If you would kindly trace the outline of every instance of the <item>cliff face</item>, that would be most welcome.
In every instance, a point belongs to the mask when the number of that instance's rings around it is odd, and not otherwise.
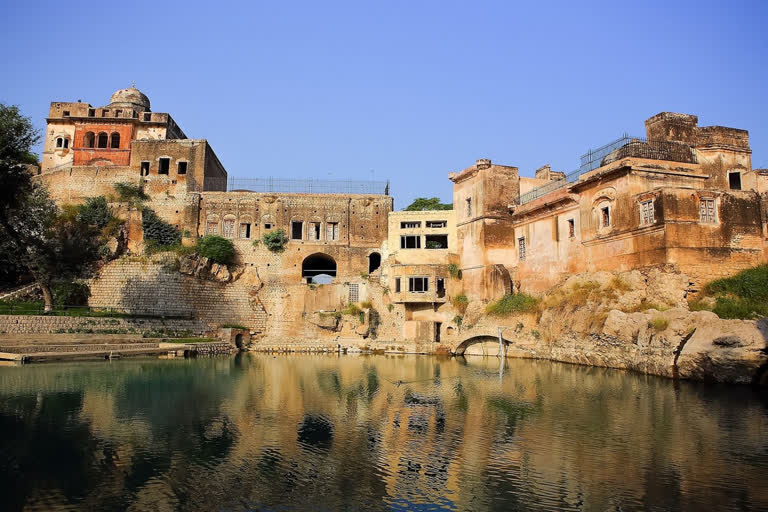
[[[688,305],[689,281],[687,277],[668,268],[620,273],[589,273],[573,276],[543,296],[540,314],[519,315],[504,319],[504,337],[511,341],[507,356],[538,358],[597,366],[628,369],[661,376],[718,382],[767,384],[768,378],[768,317],[757,320],[725,320],[709,311],[690,311]],[[478,315],[475,319],[480,330],[486,324],[500,321]]]

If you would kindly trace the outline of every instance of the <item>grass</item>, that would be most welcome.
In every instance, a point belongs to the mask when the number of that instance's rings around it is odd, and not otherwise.
[[[215,338],[205,337],[198,337],[200,338],[192,337],[186,338],[172,338],[168,339],[168,342],[183,344],[205,343],[209,343],[218,342],[219,340]]]
[[[538,308],[539,300],[535,297],[522,293],[506,295],[497,301],[486,306],[486,313],[493,316],[507,316],[513,313],[523,313],[535,311]]]
[[[639,304],[635,306],[626,308],[623,309],[623,312],[628,313],[643,312],[652,309],[659,311],[664,311],[668,309],[666,305],[650,302],[644,297]]]
[[[693,300],[688,302],[689,310],[692,311],[712,311],[713,307],[707,303],[701,300]]]
[[[371,301],[369,300],[367,301],[361,302],[360,307],[363,309],[371,309],[373,306]]]
[[[463,294],[461,294],[452,298],[451,302],[456,309],[463,315],[466,310],[469,303],[467,296]]]
[[[665,330],[669,327],[669,320],[665,318],[661,317],[655,317],[648,322],[648,327],[653,329],[659,332]]]
[[[716,297],[716,303],[712,309],[720,318],[731,319],[750,319],[762,316],[768,316],[768,263],[742,271],[731,277],[715,280],[705,285],[702,292],[706,295]],[[698,307],[695,301],[688,306]],[[709,309],[702,305],[702,309]]]
[[[219,327],[226,328],[230,328],[244,330],[250,330],[249,328],[240,324],[231,323],[227,323],[222,325]]]

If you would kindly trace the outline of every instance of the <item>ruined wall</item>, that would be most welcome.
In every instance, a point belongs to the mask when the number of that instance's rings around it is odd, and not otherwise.
[[[69,317],[61,316],[7,315],[0,315],[0,334],[55,334],[68,333],[121,334],[166,333],[184,331],[194,334],[201,334],[208,328],[196,320],[182,319],[138,318]]]
[[[70,203],[75,204],[80,202],[89,197],[115,195],[114,183],[129,183],[138,184],[138,176],[127,167],[108,166],[104,167],[94,166],[79,166],[77,167],[70,167],[43,174],[39,178],[48,190],[51,197],[60,204]]]

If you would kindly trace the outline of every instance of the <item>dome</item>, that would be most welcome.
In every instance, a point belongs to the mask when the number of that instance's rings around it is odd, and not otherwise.
[[[145,111],[150,111],[150,100],[146,95],[134,87],[117,90],[112,96],[108,106],[113,107],[130,107]]]

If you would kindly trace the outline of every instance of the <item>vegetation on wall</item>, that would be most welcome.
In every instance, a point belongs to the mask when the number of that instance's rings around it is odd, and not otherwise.
[[[451,300],[452,305],[462,314],[465,312],[469,303],[467,296],[463,294],[459,294],[461,295],[454,296]]]
[[[116,183],[113,187],[117,193],[119,201],[129,203],[133,206],[140,206],[145,201],[149,200],[149,198],[143,190],[142,185],[127,183]]]
[[[452,263],[448,265],[448,271],[450,276],[455,279],[461,279],[462,275],[461,270],[457,264],[453,263]]]
[[[262,240],[263,244],[272,252],[282,252],[286,243],[288,242],[288,237],[283,229],[278,229],[273,231],[268,232],[263,235]]]
[[[711,297],[715,299],[713,307],[704,301],[697,301],[689,303],[690,309],[695,310],[709,309],[716,313],[719,317],[729,319],[749,319],[761,316],[768,316],[768,263],[742,271],[731,277],[716,280],[709,283],[703,288],[704,297]]]
[[[152,251],[167,249],[181,243],[181,232],[175,227],[161,219],[152,209],[145,207],[142,212],[142,224],[144,235],[144,239],[148,249]]]
[[[233,242],[229,239],[215,235],[206,235],[198,240],[196,247],[196,251],[198,255],[208,258],[213,261],[220,264],[228,264],[234,262],[235,250]]]
[[[452,210],[454,205],[441,203],[439,198],[435,197],[431,198],[416,198],[409,206],[405,208],[405,211],[421,211],[444,210]]]
[[[515,313],[521,313],[532,312],[536,310],[538,306],[539,300],[532,296],[522,293],[515,294],[507,294],[497,301],[490,304],[486,307],[486,313],[495,316],[506,316]]]

